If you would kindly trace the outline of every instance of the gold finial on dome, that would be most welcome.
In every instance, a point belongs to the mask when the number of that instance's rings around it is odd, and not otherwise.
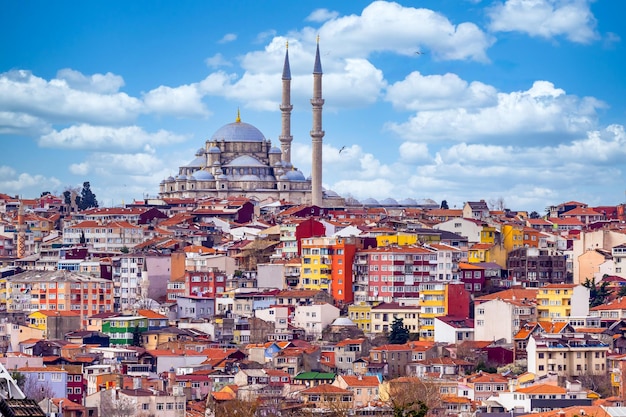
[[[238,107],[237,114],[236,123],[240,123],[241,121],[240,113],[240,109]]]
[[[319,33],[316,38],[317,45],[318,43],[319,45],[320,38]]]
[[[288,42],[288,41],[286,41],[286,49],[288,49],[288,45],[289,47]]]

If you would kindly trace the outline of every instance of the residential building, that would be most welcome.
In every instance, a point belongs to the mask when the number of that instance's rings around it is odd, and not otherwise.
[[[567,318],[572,316],[579,317],[585,317],[589,315],[589,303],[590,289],[581,285],[558,283],[560,284],[548,284],[538,289],[536,298],[537,302],[537,319],[540,321],[550,321],[561,318]]]
[[[134,340],[141,340],[140,336],[143,332],[148,330],[148,319],[142,316],[117,316],[103,319],[101,332],[109,336],[111,345],[132,345]]]
[[[380,381],[376,376],[354,375],[338,375],[333,385],[343,389],[349,390],[352,394],[353,400],[353,407],[361,407],[366,406],[373,402],[378,401],[379,395],[379,389]]]
[[[528,289],[514,288],[475,298],[474,310],[474,339],[478,341],[490,341],[503,339],[506,343],[512,343],[513,337],[524,323],[531,321],[536,321],[536,289]],[[493,320],[495,316],[499,320]]]
[[[84,321],[88,315],[112,311],[113,305],[112,282],[109,280],[87,276],[63,270],[58,271],[28,271],[7,278],[7,312],[29,312],[40,310],[78,311]]]
[[[566,260],[564,255],[558,254],[552,251],[529,247],[521,247],[510,252],[507,262],[507,267],[509,271],[509,279],[526,287],[539,287],[551,283],[560,283],[565,281],[566,277]]]
[[[319,304],[315,304],[299,306],[295,306],[294,317],[292,324],[295,326],[304,329],[307,338],[316,339],[320,337],[324,328],[332,323],[340,314],[340,310],[336,307],[327,303],[321,303]]]
[[[470,295],[462,283],[457,282],[453,283],[423,282],[418,285],[419,291],[419,305],[420,309],[419,324],[419,328],[420,340],[433,340],[434,336],[434,318],[448,315],[460,317],[469,317]]]
[[[64,340],[66,334],[82,327],[81,318],[80,314],[75,311],[51,310],[39,310],[28,314],[28,320],[30,327],[43,331],[46,339]]]
[[[419,283],[435,280],[437,270],[437,255],[436,251],[419,246],[388,246],[362,250],[358,251],[355,257],[355,264],[354,269],[355,301],[380,301],[391,302],[401,298],[417,298],[419,294]]]
[[[531,335],[527,348],[528,360],[528,371],[539,376],[553,373],[565,377],[574,377],[586,374],[606,374],[607,355],[610,346],[587,334],[575,333],[573,334],[545,334]]]
[[[383,302],[372,307],[370,315],[371,330],[367,333],[387,333],[391,331],[391,326],[396,318],[402,319],[404,327],[411,333],[418,333],[420,324],[420,308],[416,305],[402,305],[398,302],[391,302],[389,303]]]
[[[438,343],[455,344],[464,342],[474,340],[474,319],[450,316],[441,316],[434,319],[434,336],[433,340]]]

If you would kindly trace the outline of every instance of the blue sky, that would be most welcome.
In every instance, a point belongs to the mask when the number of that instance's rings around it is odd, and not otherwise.
[[[101,205],[115,205],[158,193],[158,183],[194,158],[195,151],[223,125],[234,121],[239,107],[243,121],[253,124],[278,146],[282,62],[288,40],[292,75],[293,164],[309,176],[312,78],[315,39],[319,33],[324,81],[324,187],[354,198],[429,198],[459,207],[466,201],[503,199],[508,208],[542,211],[549,205],[575,199],[595,206],[625,202],[626,136],[626,79],[623,17],[626,7],[623,1],[549,0],[445,0],[412,2],[318,1],[314,2],[244,1],[235,2],[175,1],[26,1],[0,3],[0,192],[34,198],[42,191],[60,192],[88,180]]]

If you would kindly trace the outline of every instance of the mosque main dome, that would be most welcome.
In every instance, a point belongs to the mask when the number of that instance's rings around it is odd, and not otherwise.
[[[237,122],[230,123],[223,126],[214,133],[211,140],[217,142],[223,141],[228,142],[261,142],[266,141],[261,131],[252,125],[241,121],[235,121]]]

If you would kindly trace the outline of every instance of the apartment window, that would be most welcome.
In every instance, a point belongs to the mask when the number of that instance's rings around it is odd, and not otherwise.
[[[162,403],[157,403],[156,405],[156,409],[159,410],[163,410],[164,408],[164,404]]]
[[[149,410],[149,405],[148,403],[144,403],[143,405],[142,403],[142,410]]]

